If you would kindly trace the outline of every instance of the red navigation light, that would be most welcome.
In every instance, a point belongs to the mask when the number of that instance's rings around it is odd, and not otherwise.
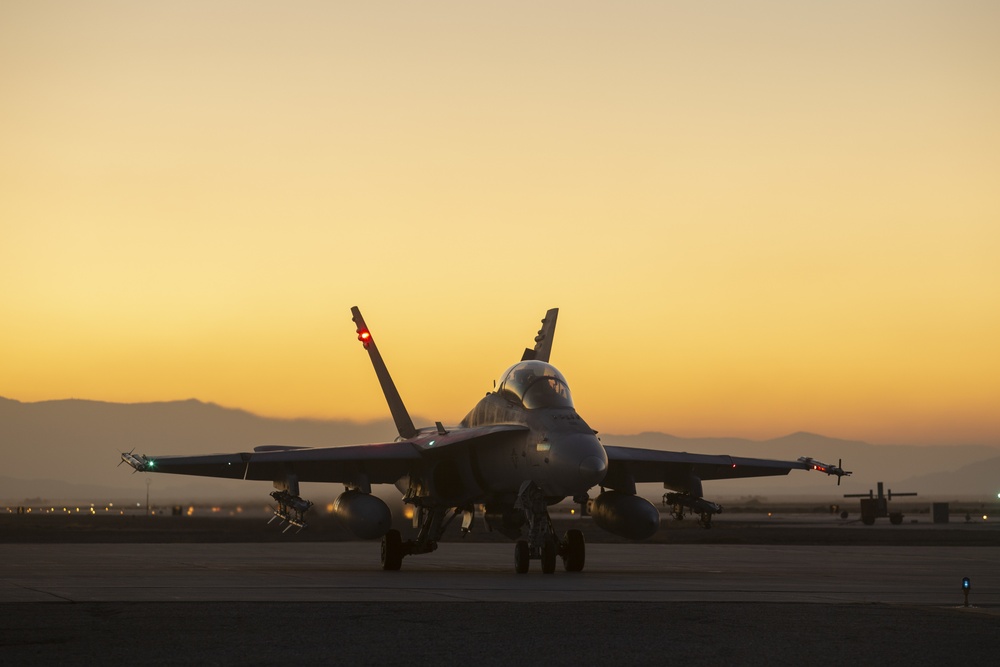
[[[361,329],[357,329],[358,336],[358,340],[361,341],[366,349],[368,348],[371,339],[371,335],[367,328]]]

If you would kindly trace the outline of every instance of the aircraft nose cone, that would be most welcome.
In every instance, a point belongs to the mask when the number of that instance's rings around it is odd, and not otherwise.
[[[607,465],[606,461],[595,456],[590,456],[582,460],[579,468],[582,476],[587,480],[593,480],[588,482],[592,486],[597,484],[602,481],[607,470]]]

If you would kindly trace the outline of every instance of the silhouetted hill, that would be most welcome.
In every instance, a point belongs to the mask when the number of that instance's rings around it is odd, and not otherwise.
[[[266,498],[270,484],[181,476],[132,474],[126,466],[118,467],[119,452],[131,450],[152,455],[189,454],[248,451],[265,444],[328,446],[391,441],[397,434],[390,419],[364,423],[343,420],[273,419],[194,400],[153,403],[123,404],[81,400],[67,400],[25,403],[0,397],[0,499],[17,500],[27,497],[84,500],[78,494],[119,494],[133,500],[145,499],[146,479],[152,479],[153,493],[161,502],[171,499]],[[989,472],[996,469],[1000,448],[983,446],[882,446],[801,432],[766,441],[731,438],[683,438],[661,433],[643,433],[635,435],[600,435],[606,444],[671,450],[793,460],[806,455],[832,464],[843,457],[844,467],[856,473],[837,487],[834,478],[794,470],[788,477],[705,483],[708,497],[751,495],[779,496],[811,494],[838,499],[843,493],[866,492],[881,480],[897,490],[996,498],[998,476]],[[340,493],[339,485],[318,485],[308,492],[315,502]],[[657,490],[644,489],[643,493],[655,497]]]
[[[397,435],[391,420],[364,423],[347,421],[297,419],[293,420],[273,419],[194,400],[171,402],[122,404],[72,399],[29,403],[0,398],[0,474],[7,478],[6,488],[22,490],[24,482],[31,479],[36,486],[30,497],[67,498],[76,491],[66,484],[97,486],[145,498],[145,478],[150,478],[161,496],[199,494],[205,498],[254,496],[270,490],[267,484],[182,476],[158,476],[132,475],[125,465],[117,469],[120,452],[135,448],[137,452],[159,455],[250,451],[258,445],[273,444],[308,446],[327,446],[390,441]],[[23,497],[22,493],[11,494],[0,488],[0,498],[15,499]]]
[[[965,488],[981,490],[986,494],[985,500],[995,500],[1000,492],[1000,457],[995,457],[958,468],[957,470],[934,472],[905,479],[893,488],[901,492],[914,491],[925,494],[934,494],[940,496],[953,494],[955,488]]]

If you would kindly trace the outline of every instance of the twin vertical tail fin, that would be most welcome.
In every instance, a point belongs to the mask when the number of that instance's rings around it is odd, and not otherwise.
[[[368,352],[397,429],[402,438],[412,438],[418,433],[407,411],[359,309],[356,305],[351,309],[353,321],[356,325],[358,337]],[[547,310],[535,340],[534,349],[525,349],[522,361],[535,360],[548,363],[550,355],[558,312],[558,308]]]
[[[542,325],[535,339],[535,345],[533,349],[525,349],[521,361],[537,360],[548,363],[550,355],[558,313],[558,308],[554,308],[547,311],[546,315],[542,320]]]
[[[400,396],[358,307],[351,308],[353,319],[357,328],[358,338],[368,352],[397,429],[401,438],[413,438],[417,432]]]

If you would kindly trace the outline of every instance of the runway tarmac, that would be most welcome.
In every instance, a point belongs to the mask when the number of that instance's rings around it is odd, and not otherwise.
[[[660,545],[588,544],[586,569],[583,573],[542,575],[537,560],[527,576],[513,573],[513,550],[509,545],[446,543],[435,553],[405,558],[402,572],[382,572],[378,565],[378,542],[339,543],[232,544],[0,545],[4,565],[0,602],[211,602],[500,601],[509,602],[672,601],[839,603],[876,603],[942,606],[962,604],[961,580],[968,575],[975,586],[972,600],[981,608],[1000,609],[1000,547],[831,547],[740,545]]]
[[[583,573],[542,575],[536,561],[527,575],[515,575],[510,545],[449,543],[433,554],[405,559],[402,572],[379,571],[377,542],[263,544],[0,544],[0,615],[0,659],[6,664],[86,664],[97,658],[104,664],[260,664],[291,660],[299,664],[380,664],[389,661],[417,664],[651,664],[679,660],[695,664],[939,664],[943,663],[994,664],[1000,645],[1000,547],[890,547],[614,544],[590,544]],[[962,608],[961,579],[972,578],[971,608]]]

